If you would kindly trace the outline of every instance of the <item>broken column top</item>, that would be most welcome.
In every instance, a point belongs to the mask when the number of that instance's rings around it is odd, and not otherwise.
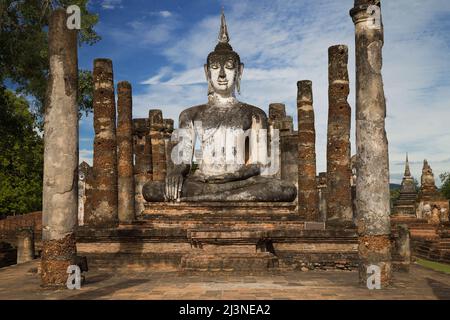
[[[345,45],[335,45],[328,48],[329,60],[329,80],[331,84],[334,80],[347,81],[349,80],[348,69],[347,67],[348,63],[348,47]]]
[[[149,120],[146,118],[135,118],[137,119],[133,119],[133,134],[136,135],[143,136],[147,134],[149,130]]]
[[[67,31],[72,36],[62,37],[58,36],[60,32],[67,30],[67,20],[68,16],[65,9],[59,8],[55,9],[50,17],[49,24],[49,34],[48,38],[49,44],[49,49],[54,52],[50,52],[50,54],[59,55],[64,55],[64,50],[59,50],[62,48],[67,48],[66,52],[76,53],[77,50],[73,50],[73,46],[76,49],[76,37],[77,29]]]
[[[164,130],[168,132],[172,132],[174,129],[174,120],[172,119],[163,119]]]
[[[269,118],[273,120],[281,120],[285,118],[286,117],[286,113],[285,104],[281,103],[271,103],[269,106]]]
[[[117,85],[118,88],[122,88],[131,89],[131,84],[127,81],[120,81]]]
[[[84,177],[91,174],[93,169],[89,164],[84,161],[83,162],[79,164],[78,168],[79,172],[79,176],[84,175]]]
[[[149,110],[149,116],[148,120],[149,122],[150,130],[155,131],[162,131],[165,129],[163,115],[161,110],[159,109],[153,109]]]
[[[163,115],[161,110],[159,109],[152,109],[150,110],[149,111],[149,119],[151,124],[158,123],[158,124],[162,124],[163,122]]]
[[[108,72],[112,73],[113,71],[112,60],[107,58],[98,58],[94,60],[94,69],[97,68],[102,68],[103,70],[103,72]]]
[[[308,80],[297,81],[298,93],[298,101],[301,101],[313,103],[313,102],[312,81]]]
[[[380,6],[380,0],[355,0],[354,3],[355,7],[358,6],[371,5],[375,5]]]
[[[325,186],[326,188],[327,184],[327,173],[325,172],[320,172],[318,176],[317,177],[318,186]]]

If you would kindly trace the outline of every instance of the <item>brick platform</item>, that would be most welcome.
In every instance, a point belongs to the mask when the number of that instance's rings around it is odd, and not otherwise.
[[[112,229],[94,229],[82,226],[78,231],[77,248],[79,254],[88,256],[89,264],[94,268],[116,270],[133,268],[140,269],[150,268],[164,270],[216,271],[244,271],[276,269],[281,270],[318,269],[352,269],[357,267],[357,240],[356,229],[326,229],[324,223],[305,221],[303,217],[297,213],[295,203],[218,203],[148,203],[139,221]]]

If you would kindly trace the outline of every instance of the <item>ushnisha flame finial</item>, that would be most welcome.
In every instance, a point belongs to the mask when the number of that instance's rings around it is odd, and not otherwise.
[[[218,37],[218,41],[221,43],[226,43],[228,44],[230,40],[228,33],[227,28],[224,11],[224,9],[222,6],[221,19],[221,23],[219,35]]]

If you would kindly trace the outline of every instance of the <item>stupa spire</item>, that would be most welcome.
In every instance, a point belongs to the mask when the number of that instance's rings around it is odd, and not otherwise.
[[[407,152],[406,156],[405,171],[404,176],[407,177],[411,176],[410,168],[409,163],[408,154]]]
[[[230,40],[227,28],[225,16],[224,12],[224,8],[222,6],[221,19],[221,24],[218,39],[219,43],[224,43],[228,44]]]

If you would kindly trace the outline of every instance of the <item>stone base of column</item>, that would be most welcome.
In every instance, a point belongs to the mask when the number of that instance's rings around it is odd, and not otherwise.
[[[142,189],[145,183],[149,181],[152,181],[152,176],[149,174],[136,174],[134,175],[135,187],[135,217],[137,217],[141,215],[145,209],[145,205],[146,201],[143,197],[142,193]]]
[[[42,287],[66,287],[66,283],[69,275],[67,271],[68,266],[72,264],[76,255],[76,241],[75,234],[70,234],[59,240],[44,240],[43,244],[41,262],[41,273]]]
[[[393,270],[403,272],[409,272],[410,268],[411,260],[410,233],[410,232],[407,224],[401,224],[397,226],[395,232],[395,240],[393,244],[392,253],[392,258]]]
[[[35,251],[34,232],[33,228],[20,228],[17,233],[17,264],[24,263],[30,261],[34,259]]]
[[[359,277],[361,285],[366,286],[368,277],[372,275],[367,273],[368,267],[374,265],[380,267],[381,273],[381,288],[384,288],[390,285],[392,280],[391,246],[390,235],[365,235],[359,237],[359,257],[360,261],[359,268]]]

